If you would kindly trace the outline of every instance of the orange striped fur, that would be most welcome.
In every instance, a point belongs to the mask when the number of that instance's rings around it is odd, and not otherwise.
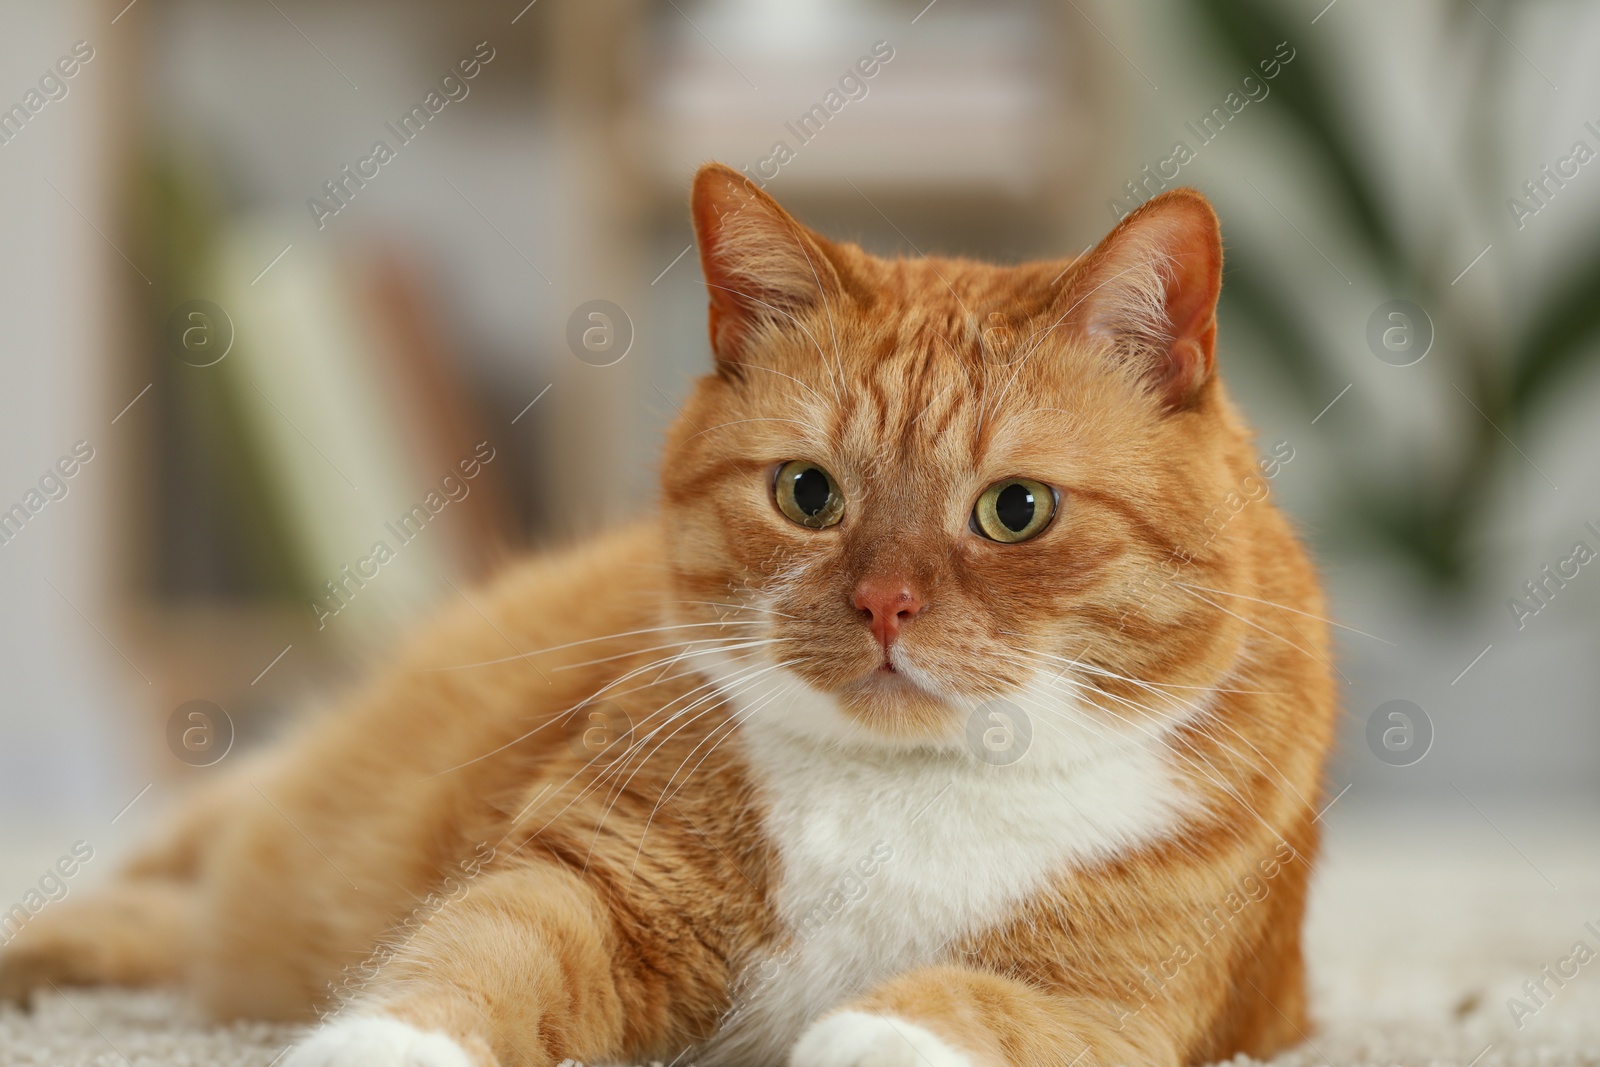
[[[1334,710],[1319,584],[1287,522],[1266,498],[1214,517],[1260,470],[1250,436],[1213,369],[1221,250],[1216,217],[1200,194],[1180,189],[1149,201],[1081,259],[1006,267],[952,259],[882,259],[808,231],[732,170],[710,164],[697,176],[692,203],[710,299],[715,372],[698,382],[665,448],[660,507],[635,525],[519,566],[433,623],[382,677],[290,740],[219,780],[111,886],[42,911],[0,953],[0,995],[63,983],[185,984],[214,1016],[328,1019],[285,1064],[555,1065],[563,1060],[854,1067],[1041,1067],[1195,1063],[1283,1049],[1308,1032],[1299,934]],[[1025,477],[1055,493],[1055,517],[1031,541],[987,540],[970,518],[987,485]],[[841,519],[821,529],[792,522],[774,502],[775,471],[791,459],[815,463],[837,483]],[[984,756],[992,729],[1032,738],[1015,763]]]

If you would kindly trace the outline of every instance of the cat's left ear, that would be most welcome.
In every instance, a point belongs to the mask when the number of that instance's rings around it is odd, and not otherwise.
[[[1110,344],[1117,357],[1140,369],[1170,410],[1186,408],[1212,373],[1215,358],[1216,310],[1221,285],[1222,249],[1219,221],[1207,198],[1195,190],[1183,188],[1160,194],[1129,214],[1083,261],[1063,292],[1063,310],[1090,339]]]
[[[712,349],[723,372],[737,377],[740,363],[748,358],[751,341],[767,327],[782,329],[793,324],[798,312],[837,298],[841,284],[824,240],[794,219],[772,198],[743,175],[722,164],[712,163],[702,166],[694,180],[691,198],[693,222],[710,304],[709,327]]]

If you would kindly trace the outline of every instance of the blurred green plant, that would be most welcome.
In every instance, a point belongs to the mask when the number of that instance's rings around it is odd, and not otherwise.
[[[1462,591],[1477,577],[1473,550],[1494,495],[1495,470],[1512,446],[1503,435],[1528,424],[1534,410],[1600,355],[1600,248],[1520,315],[1487,316],[1451,284],[1457,263],[1442,260],[1450,218],[1438,217],[1422,238],[1417,227],[1400,228],[1368,154],[1359,149],[1350,93],[1341,93],[1324,57],[1304,42],[1304,6],[1296,6],[1292,23],[1285,5],[1264,0],[1198,0],[1192,9],[1210,31],[1224,60],[1247,68],[1287,39],[1302,51],[1290,73],[1275,84],[1274,94],[1328,181],[1319,185],[1331,215],[1345,221],[1390,290],[1417,300],[1450,329],[1451,357],[1467,370],[1460,388],[1485,417],[1473,420],[1467,445],[1446,468],[1412,471],[1410,483],[1345,469],[1343,512],[1364,534],[1378,538],[1441,590]],[[1342,383],[1334,343],[1309,329],[1295,308],[1306,297],[1246,246],[1231,249],[1221,314],[1244,319],[1286,360],[1291,379],[1312,411],[1321,406]],[[1497,29],[1508,7],[1488,0],[1456,0],[1446,8],[1447,30],[1467,54],[1476,53],[1469,105],[1457,112],[1467,117],[1491,114],[1505,90],[1515,46]],[[1478,121],[1463,131],[1460,165],[1478,203],[1500,207],[1504,193],[1492,184],[1503,170],[1492,123]]]
[[[156,510],[156,585],[172,598],[263,597],[301,603],[316,590],[311,568],[286,522],[286,509],[272,477],[271,462],[245,431],[246,382],[241,378],[236,358],[199,374],[162,348],[152,361],[163,409],[156,445],[162,477],[162,507]],[[153,283],[143,297],[149,337],[167,339],[170,316],[186,301],[216,290],[217,244],[228,212],[213,162],[204,150],[161,136],[150,140],[131,175],[135,239],[153,268]]]

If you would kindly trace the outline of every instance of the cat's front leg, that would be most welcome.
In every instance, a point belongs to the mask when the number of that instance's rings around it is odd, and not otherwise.
[[[789,1067],[1115,1067],[1179,1067],[1179,1058],[1169,1035],[1142,1021],[1131,1026],[1119,1006],[1089,998],[1053,994],[1004,977],[953,966],[923,968],[897,977],[812,1023],[791,1051]]]
[[[549,863],[525,863],[478,876],[459,899],[447,901],[420,922],[393,956],[373,968],[374,976],[346,1008],[311,1034],[283,1061],[286,1067],[551,1067],[570,1059],[586,1063],[607,1062],[625,1054],[630,1030],[636,1030],[649,999],[625,962],[626,948],[595,888],[565,868]]]

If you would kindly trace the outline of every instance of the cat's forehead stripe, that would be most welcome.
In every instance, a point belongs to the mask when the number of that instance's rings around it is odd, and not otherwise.
[[[844,400],[832,420],[836,434],[859,434],[882,445],[897,441],[903,450],[950,433],[962,411],[983,389],[970,364],[959,356],[955,346],[926,324],[907,318],[859,342],[870,358],[854,361],[859,369],[846,384]]]

